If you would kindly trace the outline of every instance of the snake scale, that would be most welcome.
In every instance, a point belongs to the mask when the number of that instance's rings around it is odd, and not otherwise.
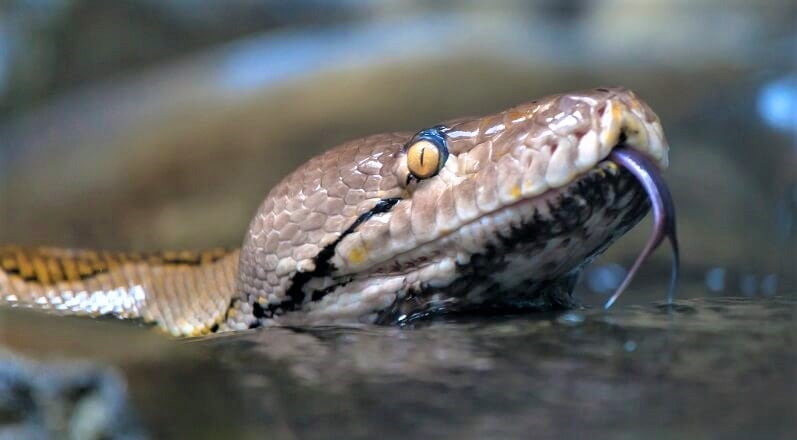
[[[581,269],[646,215],[653,201],[654,214],[661,213],[659,201],[634,170],[618,158],[625,152],[648,164],[643,170],[654,174],[668,165],[668,148],[658,116],[632,92],[622,88],[601,88],[544,97],[492,115],[453,120],[412,133],[377,134],[346,143],[309,160],[272,189],[252,219],[240,250],[211,250],[203,252],[163,252],[143,254],[48,248],[25,249],[13,246],[0,247],[0,304],[49,310],[57,313],[141,319],[179,337],[271,325],[302,325],[348,323],[404,323],[430,315],[490,310],[548,310],[573,306],[571,292]],[[674,237],[674,225],[658,234],[656,246],[664,233]],[[672,220],[671,206],[662,212],[666,220]]]

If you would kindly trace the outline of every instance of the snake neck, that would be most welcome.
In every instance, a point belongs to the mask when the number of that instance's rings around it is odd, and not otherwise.
[[[122,253],[50,248],[27,249],[14,246],[0,247],[0,304],[48,310],[60,314],[72,314],[94,316],[110,315],[126,319],[139,319],[145,323],[155,325],[174,336],[196,336],[212,332],[224,326],[234,293],[239,251],[219,249],[197,252]]]

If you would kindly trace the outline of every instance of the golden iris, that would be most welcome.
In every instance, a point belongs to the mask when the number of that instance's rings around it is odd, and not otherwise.
[[[438,147],[431,141],[424,139],[420,139],[412,144],[407,150],[407,165],[410,172],[418,179],[425,179],[433,176],[438,172],[441,167],[441,153]]]

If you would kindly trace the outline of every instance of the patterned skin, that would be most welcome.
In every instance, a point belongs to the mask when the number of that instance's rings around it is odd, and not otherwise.
[[[0,253],[0,299],[15,306],[25,305],[72,313],[107,314],[153,322],[174,335],[198,335],[220,330],[236,330],[263,325],[304,325],[361,322],[395,323],[433,314],[500,308],[546,309],[571,306],[570,290],[581,268],[645,215],[649,206],[643,190],[627,172],[605,158],[617,144],[640,151],[662,168],[666,168],[668,148],[657,116],[630,91],[614,87],[545,97],[486,117],[460,119],[427,129],[440,139],[446,154],[434,157],[440,164],[435,174],[419,178],[409,169],[408,148],[418,139],[413,132],[381,134],[351,141],[309,160],[272,189],[255,214],[240,250],[167,259],[161,254],[131,260],[121,255],[76,251],[3,249]],[[71,260],[100,261],[95,269],[59,277]]]

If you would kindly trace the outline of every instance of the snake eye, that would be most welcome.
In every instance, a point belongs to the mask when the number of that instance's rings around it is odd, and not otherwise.
[[[407,163],[407,167],[413,177],[419,180],[434,177],[444,165],[448,157],[448,152],[445,139],[437,127],[419,132],[406,147]]]

